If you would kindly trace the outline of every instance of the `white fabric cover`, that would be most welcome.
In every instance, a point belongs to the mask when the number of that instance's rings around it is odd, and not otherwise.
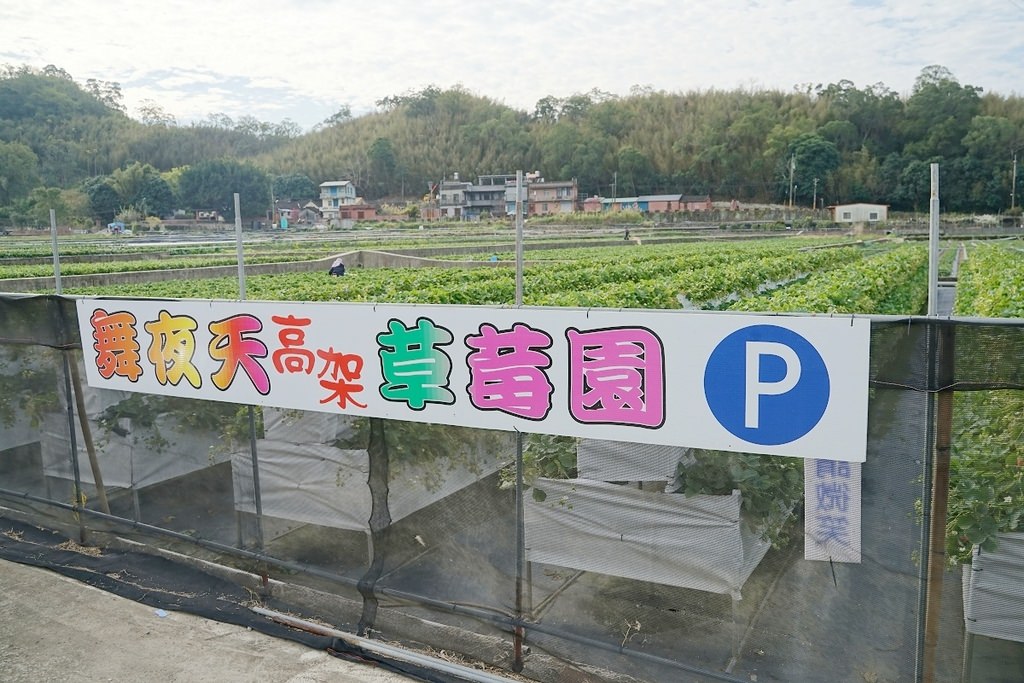
[[[969,633],[1024,643],[1024,533],[1002,533],[997,536],[998,546],[992,553],[975,549],[971,567],[964,567],[964,612],[966,629]]]
[[[366,530],[371,508],[371,497],[367,482],[369,463],[366,450],[343,450],[325,444],[283,442],[266,439],[257,441],[262,512],[268,516],[337,528],[353,530]],[[251,453],[247,450],[232,454],[232,468],[236,509],[255,514],[255,505]]]
[[[38,429],[32,426],[30,418],[20,410],[15,410],[11,424],[6,424],[0,417],[0,451],[10,449],[32,443],[40,440]]]
[[[597,481],[670,481],[674,478],[677,465],[687,451],[687,447],[655,445],[592,439],[580,439],[577,450],[577,465],[579,478]]]
[[[347,425],[354,417],[335,413],[292,410],[264,407],[263,412],[265,435],[268,440],[284,442],[328,444],[332,442],[347,431]]]
[[[156,437],[153,428],[135,426],[130,419],[124,418],[118,422],[125,435],[105,431],[94,419],[89,422],[101,475],[105,486],[122,488],[143,487],[180,476],[225,461],[228,453],[219,452],[220,436],[211,432],[202,432],[181,427],[171,414],[157,416],[155,421],[156,429],[163,443],[157,446],[148,441]],[[70,456],[71,448],[66,414],[55,413],[45,416],[40,434],[43,467],[45,475],[66,479],[73,479],[73,470]],[[81,424],[75,419],[78,465],[81,479],[84,483],[95,484]]]
[[[746,528],[740,521],[741,499],[738,492],[722,496],[700,495],[688,498],[684,495],[643,491],[631,487],[581,479],[568,480],[538,479],[533,485],[546,493],[546,500],[538,503],[528,495],[525,512],[527,556],[529,560],[634,579],[730,595],[739,600],[742,586],[771,545]]]
[[[328,444],[287,442],[264,439],[256,441],[263,514],[268,516],[349,530],[367,530],[371,507],[371,496],[367,481],[369,469],[367,451],[363,449],[343,450]],[[503,464],[500,453],[491,453],[482,439],[477,452],[461,464],[440,457],[429,463],[391,463],[388,505],[392,521],[397,521],[493,473]],[[232,455],[236,509],[255,513],[251,453],[246,450]]]

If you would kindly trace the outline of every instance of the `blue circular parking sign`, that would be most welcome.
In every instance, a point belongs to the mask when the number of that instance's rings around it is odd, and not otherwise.
[[[827,407],[830,395],[830,382],[826,365],[815,347],[802,336],[786,328],[774,325],[753,325],[733,332],[720,342],[710,355],[704,372],[704,389],[707,402],[714,416],[726,430],[745,441],[761,445],[778,445],[792,442],[810,432],[819,422]]]

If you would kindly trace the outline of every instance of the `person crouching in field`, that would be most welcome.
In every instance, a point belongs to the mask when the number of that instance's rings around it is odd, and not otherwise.
[[[345,276],[345,266],[341,258],[337,258],[333,263],[329,271],[329,275],[336,276]]]

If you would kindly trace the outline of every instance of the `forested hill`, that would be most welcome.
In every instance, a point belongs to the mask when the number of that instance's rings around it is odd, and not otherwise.
[[[953,211],[998,212],[1009,207],[1013,151],[1024,146],[1024,98],[985,93],[981,87],[961,84],[949,70],[934,66],[923,69],[911,93],[901,96],[882,84],[860,87],[848,81],[790,91],[742,90],[677,93],[639,89],[622,98],[597,91],[539,100],[533,112],[520,111],[458,88],[444,90],[434,87],[381,100],[375,113],[351,119],[344,111],[305,135],[289,122],[269,124],[247,117],[237,121],[215,113],[203,122],[180,126],[155,103],[148,103],[137,121],[124,114],[118,84],[93,81],[80,85],[61,69],[8,68],[0,73],[0,170],[0,207],[26,195],[36,186],[69,188],[140,162],[164,173],[213,160],[244,161],[273,176],[307,176],[314,186],[326,180],[352,179],[366,198],[422,196],[429,184],[456,173],[470,180],[481,174],[536,170],[550,180],[577,178],[581,193],[622,196],[657,193],[710,194],[715,200],[776,201],[788,199],[791,167],[797,203],[867,201],[891,204],[896,209],[927,208],[930,162],[941,163],[944,206]],[[19,175],[9,169],[28,168],[34,172]]]

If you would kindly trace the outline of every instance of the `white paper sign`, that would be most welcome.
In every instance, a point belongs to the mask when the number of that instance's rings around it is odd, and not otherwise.
[[[804,461],[805,475],[805,559],[852,563],[861,563],[861,464],[857,462],[843,462],[809,458]]]

